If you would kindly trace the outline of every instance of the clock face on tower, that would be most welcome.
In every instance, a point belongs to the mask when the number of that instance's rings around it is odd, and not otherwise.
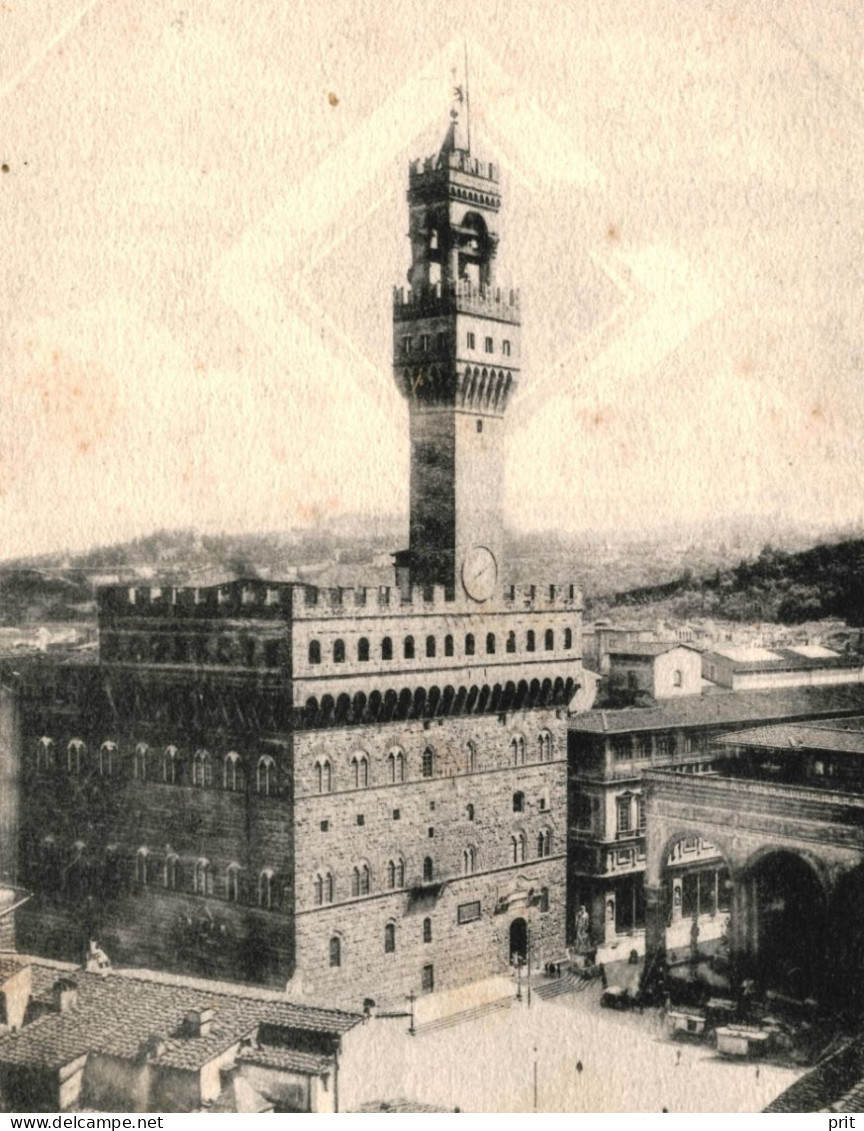
[[[498,569],[496,560],[493,554],[487,547],[478,545],[469,549],[465,555],[462,566],[462,582],[467,595],[476,602],[484,602],[493,594],[497,579]]]

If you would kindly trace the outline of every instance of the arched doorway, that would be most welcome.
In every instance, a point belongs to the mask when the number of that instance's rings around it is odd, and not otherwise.
[[[763,988],[776,990],[798,1000],[820,996],[825,973],[826,941],[829,929],[825,891],[813,867],[798,854],[779,849],[760,857],[747,871],[746,949],[749,971]]]
[[[524,963],[527,958],[527,924],[525,919],[520,917],[513,920],[510,925],[509,936],[509,952],[511,964],[516,965]]]
[[[661,883],[653,894],[650,916],[646,907],[646,962],[643,984],[652,992],[669,994],[673,1002],[696,1002],[708,996],[728,996],[731,991],[730,916],[734,888],[723,848],[696,829],[682,831],[667,841],[662,858]]]

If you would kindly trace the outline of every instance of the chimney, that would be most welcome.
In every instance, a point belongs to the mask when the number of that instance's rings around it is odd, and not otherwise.
[[[210,1007],[197,1010],[191,1010],[186,1013],[184,1019],[184,1034],[189,1037],[204,1037],[210,1035],[213,1025],[214,1011]]]
[[[77,1002],[77,986],[75,982],[70,979],[60,979],[52,986],[52,999],[55,1010],[60,1013],[65,1013],[71,1009]]]

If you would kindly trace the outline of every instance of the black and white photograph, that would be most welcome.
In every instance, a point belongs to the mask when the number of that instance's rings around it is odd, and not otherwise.
[[[864,1104],[864,8],[850,0],[574,0],[303,0],[242,5],[225,0],[10,0],[0,12],[0,1113],[15,1115],[133,1115],[131,1127],[172,1127],[165,1114],[562,1113],[585,1115],[825,1113],[844,1131]]]

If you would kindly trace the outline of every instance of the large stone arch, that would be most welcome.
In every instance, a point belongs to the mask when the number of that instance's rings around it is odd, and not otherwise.
[[[770,783],[739,778],[654,771],[646,775],[646,967],[664,956],[666,910],[662,877],[668,849],[683,835],[705,834],[731,867],[732,893],[728,939],[733,991],[745,978],[793,997],[808,996],[821,1000],[833,995],[844,998],[841,972],[834,969],[834,948],[825,941],[839,937],[839,965],[864,969],[864,930],[850,929],[842,908],[843,901],[864,913],[864,842],[859,799],[821,790],[789,789]]]
[[[763,989],[771,989],[796,999],[823,996],[828,968],[829,909],[831,904],[831,884],[829,869],[812,851],[788,845],[762,845],[748,859],[735,878],[734,946],[738,971],[741,976],[751,978]]]

